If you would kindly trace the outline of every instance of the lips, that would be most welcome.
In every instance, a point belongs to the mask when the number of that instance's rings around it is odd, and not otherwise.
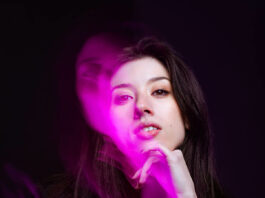
[[[153,138],[158,135],[158,134],[161,130],[161,127],[158,125],[154,123],[141,123],[134,131],[137,136],[143,139],[149,139]]]

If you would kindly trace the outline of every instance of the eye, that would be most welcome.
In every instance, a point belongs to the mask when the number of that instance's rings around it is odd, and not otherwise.
[[[116,97],[115,95],[114,102],[116,105],[122,105],[129,101],[129,100],[133,99],[133,97],[128,95],[117,95]]]
[[[153,96],[165,96],[169,94],[169,91],[162,89],[158,89],[153,92],[152,93]]]

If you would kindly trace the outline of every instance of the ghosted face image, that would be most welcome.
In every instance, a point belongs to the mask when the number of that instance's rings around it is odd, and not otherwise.
[[[76,67],[76,89],[82,108],[83,114],[87,123],[99,132],[110,137],[119,149],[128,154],[136,147],[138,147],[138,143],[154,141],[167,147],[168,149],[173,150],[181,145],[185,136],[185,130],[184,125],[178,105],[174,97],[168,73],[162,64],[154,58],[148,57],[144,57],[127,62],[117,68],[117,56],[120,52],[114,43],[103,37],[95,36],[88,40],[81,51],[78,57]]]
[[[108,39],[103,35],[98,35],[93,37],[92,37],[86,42],[78,56],[76,67],[76,86],[77,94],[79,98],[82,108],[83,114],[88,124],[98,131],[104,133],[108,130],[108,126],[109,126],[107,113],[108,105],[108,93],[105,91],[108,90],[109,80],[108,76],[111,71],[116,63],[116,57],[118,53],[118,49],[112,41]]]
[[[128,139],[133,141],[136,139],[140,139],[143,141],[155,141],[167,147],[168,149],[173,150],[182,144],[185,136],[185,129],[178,105],[173,95],[170,81],[168,73],[161,63],[156,59],[149,57],[145,57],[124,63],[111,78],[111,97],[110,114],[111,120],[116,129],[120,139]],[[126,144],[126,141],[122,143]]]

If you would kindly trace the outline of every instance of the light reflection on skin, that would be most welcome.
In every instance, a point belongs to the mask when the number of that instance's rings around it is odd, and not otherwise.
[[[118,48],[108,39],[106,39],[104,35],[100,35],[92,37],[88,40],[82,49],[78,57],[76,65],[76,86],[77,94],[80,100],[83,109],[83,113],[87,123],[99,132],[104,133],[108,133],[110,126],[107,109],[109,108],[108,99],[109,95],[107,91],[109,88],[109,74],[113,68],[116,64],[116,60],[118,52]]]
[[[114,123],[116,136],[115,142],[122,149],[137,172],[132,178],[136,178],[140,175],[139,183],[145,182],[148,176],[146,177],[147,172],[143,171],[142,167],[148,167],[147,163],[148,159],[152,165],[152,171],[151,175],[156,179],[168,194],[174,195],[175,193],[172,186],[170,173],[165,169],[166,163],[160,149],[159,144],[172,151],[179,147],[183,142],[185,135],[185,128],[178,105],[174,97],[168,73],[162,64],[156,59],[149,57],[145,57],[125,63],[121,66],[111,79],[112,96],[110,110],[111,123]],[[150,150],[149,153],[142,152]],[[150,185],[152,186],[155,184],[152,182]],[[150,192],[153,187],[148,190]]]
[[[76,85],[77,91],[87,123],[99,132],[108,136],[121,152],[127,157],[131,167],[123,167],[124,174],[131,180],[134,173],[142,167],[149,156],[141,154],[144,149],[160,144],[172,151],[181,145],[185,136],[185,129],[178,105],[173,95],[171,84],[167,71],[159,61],[150,57],[145,57],[128,62],[124,64],[110,77],[109,73],[113,72],[113,68],[117,67],[117,54],[119,54],[119,49],[112,43],[100,36],[96,36],[88,40],[78,57],[77,66],[77,80]],[[123,163],[123,159],[118,156],[112,156],[110,152],[110,157],[114,157],[119,163]],[[164,177],[166,173],[158,173],[157,178],[169,178],[170,176]],[[167,192],[168,181],[161,185]],[[146,132],[144,128],[149,127],[150,131]],[[161,181],[163,179],[156,179]]]
[[[126,133],[133,137],[135,134],[135,129],[141,124],[156,124],[160,129],[151,137],[146,139],[154,140],[168,148],[169,150],[173,150],[181,145],[185,136],[185,129],[178,105],[174,98],[168,74],[166,70],[161,64],[160,62],[153,58],[149,57],[143,58],[126,63],[115,73],[111,80],[112,93],[111,114],[111,118],[119,133]],[[152,134],[152,130],[148,132]]]

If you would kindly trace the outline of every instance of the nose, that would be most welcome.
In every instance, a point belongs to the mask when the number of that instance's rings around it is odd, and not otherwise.
[[[142,118],[140,117],[151,115],[153,115],[153,111],[151,106],[151,102],[149,101],[148,101],[147,97],[138,97],[135,104],[134,113],[134,119],[137,120]]]

